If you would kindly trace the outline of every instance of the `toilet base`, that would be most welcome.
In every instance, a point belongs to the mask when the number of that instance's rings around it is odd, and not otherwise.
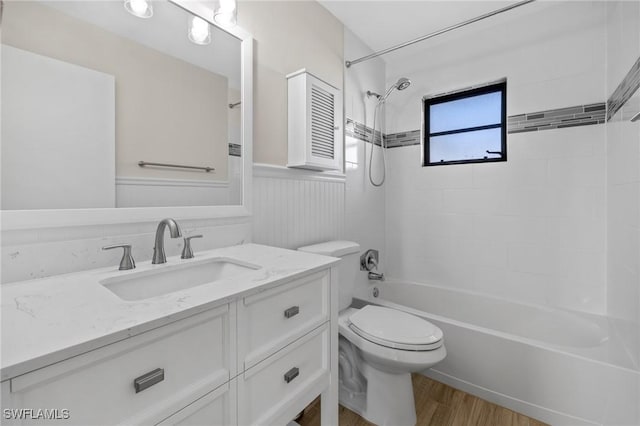
[[[363,362],[360,367],[367,381],[365,393],[352,393],[341,386],[339,398],[340,404],[353,411],[370,422],[380,426],[414,426],[417,422],[411,377],[411,373],[395,374],[387,373],[374,368]]]

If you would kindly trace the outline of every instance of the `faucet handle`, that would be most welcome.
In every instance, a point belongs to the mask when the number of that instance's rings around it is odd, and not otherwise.
[[[379,255],[378,250],[370,249],[361,255],[360,260],[361,265],[360,270],[363,271],[371,271],[378,268],[378,261]]]
[[[181,255],[181,259],[190,259],[194,257],[193,251],[191,245],[191,239],[196,238],[203,238],[203,234],[199,234],[197,235],[190,236],[184,238],[184,245],[183,250]]]
[[[131,244],[117,244],[115,245],[111,245],[103,247],[102,246],[102,250],[108,250],[118,248],[122,248],[124,249],[122,258],[119,266],[119,270],[130,270],[135,268],[135,262],[131,254]]]

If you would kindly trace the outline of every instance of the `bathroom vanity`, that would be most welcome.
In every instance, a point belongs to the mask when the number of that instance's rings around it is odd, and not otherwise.
[[[5,285],[2,289],[2,347],[1,352],[2,424],[46,424],[54,421],[58,424],[211,424],[215,425],[286,424],[318,395],[322,395],[322,424],[337,424],[337,276],[334,258],[251,244],[200,252],[194,259],[169,258],[165,265],[152,265],[148,262],[131,271],[117,271],[118,266]],[[203,270],[215,277],[213,282],[201,283],[199,275]],[[160,289],[147,285],[158,281]],[[180,282],[172,287],[167,281]]]

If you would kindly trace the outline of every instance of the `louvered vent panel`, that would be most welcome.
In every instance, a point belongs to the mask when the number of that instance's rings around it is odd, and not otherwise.
[[[334,159],[335,132],[334,134],[334,95],[312,84],[311,103],[311,150],[313,156],[330,159]]]

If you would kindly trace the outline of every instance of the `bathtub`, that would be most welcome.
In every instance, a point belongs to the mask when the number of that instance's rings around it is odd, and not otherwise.
[[[390,280],[382,283],[371,284],[367,296],[355,301],[356,305],[370,303],[395,308],[423,317],[443,330],[448,355],[445,361],[422,373],[429,377],[552,425],[638,425],[640,400],[640,374],[628,356],[606,317],[520,303],[475,293],[432,285],[402,282]]]

